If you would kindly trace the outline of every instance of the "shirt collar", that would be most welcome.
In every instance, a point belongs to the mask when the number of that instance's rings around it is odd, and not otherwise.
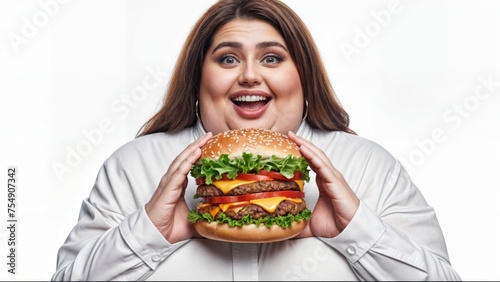
[[[300,136],[310,141],[312,140],[313,134],[313,130],[311,126],[305,121],[302,121],[296,133],[296,135]]]
[[[194,141],[195,140],[199,138],[205,134],[206,134],[206,131],[202,123],[198,120],[196,124],[196,125],[191,128],[192,136],[194,137]]]

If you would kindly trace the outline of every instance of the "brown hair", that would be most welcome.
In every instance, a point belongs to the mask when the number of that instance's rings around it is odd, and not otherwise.
[[[197,120],[196,111],[196,102],[199,92],[202,67],[205,55],[212,42],[214,35],[225,24],[236,19],[253,19],[265,21],[273,26],[283,37],[300,76],[304,97],[308,104],[307,122],[314,128],[330,131],[342,131],[354,133],[349,127],[349,117],[336,98],[315,43],[309,31],[298,15],[285,4],[278,0],[219,0],[198,20],[188,36],[175,66],[173,74],[167,90],[162,108],[149,120],[144,124],[139,133],[140,136],[158,132],[177,132],[185,128],[195,125]]]

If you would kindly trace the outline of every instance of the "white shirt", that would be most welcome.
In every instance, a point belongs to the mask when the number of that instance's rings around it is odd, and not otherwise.
[[[144,208],[173,159],[189,144],[205,133],[201,124],[174,134],[158,133],[140,137],[122,146],[107,159],[99,172],[94,186],[88,198],[83,201],[78,222],[59,251],[56,271],[53,280],[278,280],[461,280],[450,265],[445,242],[433,208],[429,206],[400,163],[384,149],[372,141],[342,132],[326,132],[313,129],[304,122],[296,133],[311,141],[328,155],[333,164],[343,175],[350,186],[361,200],[360,206],[351,222],[341,234],[334,238],[309,238],[262,244],[235,244],[196,238],[172,244],[165,240],[149,219]],[[307,207],[313,210],[318,197],[314,172],[311,171],[311,179],[304,187]],[[193,179],[188,175],[189,182],[185,195],[189,207],[194,209],[198,201],[192,198],[197,188]]]

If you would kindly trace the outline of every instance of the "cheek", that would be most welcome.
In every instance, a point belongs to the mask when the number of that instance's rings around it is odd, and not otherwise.
[[[211,93],[217,92],[216,85],[218,84],[214,82],[212,71],[210,68],[204,68],[202,72],[200,87],[200,95],[203,96],[210,96],[214,95]]]
[[[200,88],[200,95],[202,96],[209,97],[213,99],[223,97],[225,96],[232,83],[231,73],[222,71],[221,70],[212,66],[205,66],[202,71],[202,74]]]
[[[289,98],[298,98],[302,99],[302,88],[300,79],[297,70],[293,68],[289,70],[281,72],[281,75],[275,76],[274,83],[275,88],[278,93],[282,96],[286,96]]]

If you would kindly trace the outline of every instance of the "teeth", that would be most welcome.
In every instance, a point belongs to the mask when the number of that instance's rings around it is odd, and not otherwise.
[[[262,96],[252,95],[248,95],[246,96],[239,96],[234,99],[235,101],[242,102],[252,102],[263,101],[267,100],[267,98]]]

